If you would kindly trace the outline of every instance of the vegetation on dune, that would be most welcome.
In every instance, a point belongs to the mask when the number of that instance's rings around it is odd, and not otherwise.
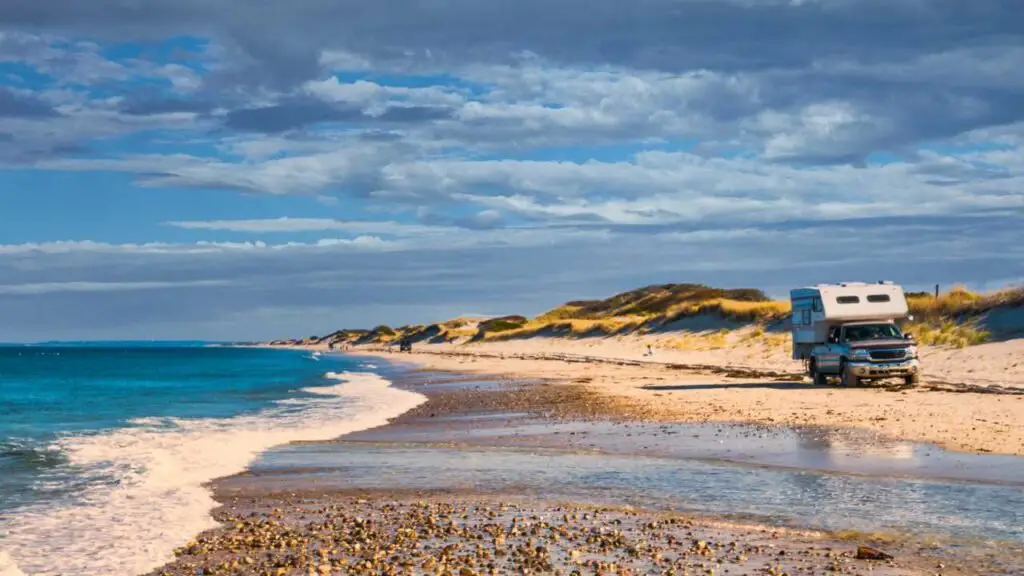
[[[534,336],[563,336],[570,337],[607,336],[650,331],[687,317],[706,315],[715,315],[724,319],[749,322],[768,322],[783,319],[788,312],[788,303],[774,302],[758,289],[720,289],[698,284],[663,284],[650,286],[618,294],[603,300],[588,300],[572,301],[548,311],[522,324],[519,328],[500,331],[488,331],[483,337],[494,339],[524,338]]]
[[[602,337],[660,332],[680,334],[666,340],[666,347],[681,349],[713,349],[735,344],[761,343],[774,347],[788,345],[788,335],[778,331],[790,314],[790,301],[769,299],[762,291],[753,289],[720,289],[698,284],[661,284],[624,292],[602,300],[577,300],[554,308],[531,319],[516,315],[487,318],[460,317],[429,325],[410,325],[397,328],[381,325],[371,330],[340,330],[315,340],[320,342],[366,344],[371,343],[392,343],[407,338],[415,342],[462,342],[537,337]],[[932,294],[912,292],[907,294],[909,308],[915,319],[903,327],[924,344],[961,347],[982,343],[992,338],[984,322],[991,311],[1024,306],[1024,287],[985,294],[970,291],[960,285],[937,297]],[[308,339],[296,342],[310,343]]]
[[[666,315],[667,322],[683,318],[704,315],[715,315],[728,320],[761,324],[782,321],[790,314],[791,308],[789,301],[764,300],[760,301],[747,301],[724,298],[716,298],[711,300],[696,302],[686,302],[673,307]]]
[[[961,319],[979,316],[996,308],[1005,307],[1024,307],[1024,287],[1013,288],[985,294],[973,292],[962,286],[955,286],[947,292],[936,297],[932,295],[919,293],[908,295],[908,304],[917,321],[928,321],[952,319]]]
[[[776,347],[788,345],[788,335],[766,332],[766,327],[784,325],[791,311],[789,300],[771,300],[762,291],[750,289],[726,290],[695,284],[668,284],[647,287],[618,294],[604,300],[585,300],[568,302],[517,326],[503,325],[501,330],[483,330],[483,337],[491,339],[525,338],[535,336],[569,337],[610,336],[663,330],[695,333],[687,334],[671,346],[681,348],[720,348],[732,343],[728,329],[687,330],[675,323],[691,318],[704,317],[734,322],[733,328],[752,326],[736,343],[758,341]],[[937,298],[929,293],[908,293],[908,304],[916,321],[906,327],[924,344],[964,347],[988,341],[992,335],[981,326],[984,315],[995,308],[1024,305],[1024,287],[987,294],[978,294],[958,286]]]
[[[520,329],[528,320],[525,316],[509,315],[490,319],[479,323],[478,327],[478,331],[482,333],[494,333]]]
[[[617,294],[604,300],[573,301],[544,313],[534,320],[540,322],[571,319],[585,319],[592,320],[627,317],[636,317],[647,318],[665,315],[675,308],[689,304],[696,304],[719,300],[747,303],[766,302],[770,300],[762,291],[753,289],[719,289],[697,284],[664,284],[650,286]]]
[[[960,348],[989,341],[993,335],[985,326],[986,315],[994,310],[1002,308],[1018,308],[1024,306],[1024,287],[1013,288],[985,294],[974,292],[963,286],[955,286],[947,292],[941,294],[937,297],[928,293],[908,293],[908,305],[914,320],[906,325],[903,329],[914,334],[916,339],[923,344],[943,346],[951,346]]]
[[[912,333],[918,342],[925,345],[944,346],[963,348],[970,345],[980,344],[990,340],[992,334],[985,329],[977,327],[974,323],[966,324],[958,324],[952,321],[946,321],[938,325],[926,323],[910,323],[904,326],[904,331]]]

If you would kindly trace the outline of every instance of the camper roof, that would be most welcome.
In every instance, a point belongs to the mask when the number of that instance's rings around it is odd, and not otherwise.
[[[795,301],[807,298],[820,298],[826,321],[852,321],[906,317],[909,312],[903,289],[890,281],[880,281],[876,283],[854,282],[846,282],[835,284],[824,284],[791,290],[791,299]]]

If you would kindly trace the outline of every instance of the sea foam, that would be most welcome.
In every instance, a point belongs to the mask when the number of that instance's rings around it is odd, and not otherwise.
[[[72,504],[21,508],[0,523],[0,576],[17,576],[141,574],[173,560],[173,550],[200,532],[217,526],[210,513],[216,504],[204,482],[243,471],[263,450],[297,440],[326,440],[354,431],[376,427],[426,401],[423,395],[391,387],[387,380],[375,374],[357,372],[327,373],[324,377],[339,383],[301,390],[316,396],[283,400],[261,413],[224,419],[136,419],[131,426],[101,434],[66,437],[57,443],[72,465],[105,482],[96,482]]]

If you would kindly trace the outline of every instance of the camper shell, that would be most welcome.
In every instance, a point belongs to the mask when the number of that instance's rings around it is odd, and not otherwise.
[[[919,372],[916,347],[911,338],[902,333],[896,322],[911,317],[903,289],[889,280],[875,283],[846,282],[797,288],[790,290],[792,309],[791,323],[792,343],[792,358],[806,361],[808,372],[817,383],[824,383],[829,376],[839,376],[843,383],[858,383],[863,380],[902,377],[909,383],[916,383]]]
[[[826,343],[831,329],[836,326],[860,321],[899,320],[909,317],[909,308],[902,288],[888,280],[876,283],[850,282],[835,284],[822,284],[810,287],[797,288],[790,291],[792,310],[793,359],[807,359],[812,345]]]

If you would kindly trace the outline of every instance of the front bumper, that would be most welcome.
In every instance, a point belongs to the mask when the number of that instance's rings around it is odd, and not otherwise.
[[[853,375],[862,378],[883,378],[915,375],[920,373],[920,365],[917,359],[890,362],[875,362],[865,361],[851,362],[847,365]]]

